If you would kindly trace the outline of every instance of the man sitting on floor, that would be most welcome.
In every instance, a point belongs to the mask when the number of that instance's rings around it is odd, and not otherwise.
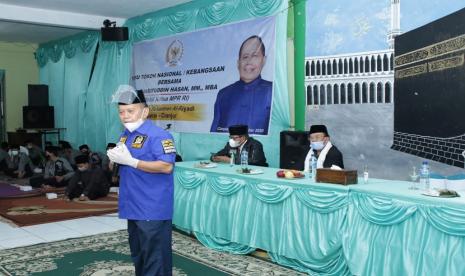
[[[32,164],[31,160],[28,155],[28,152],[26,148],[15,145],[12,145],[9,151],[10,159],[9,169],[5,170],[5,174],[11,177],[20,178],[31,177],[33,174],[34,165]]]
[[[71,178],[73,176],[74,172],[70,164],[66,159],[62,157],[58,157],[59,148],[54,146],[45,148],[45,154],[48,160],[45,167],[44,178],[45,183],[44,183],[43,187],[46,188],[58,187],[62,187],[66,186],[68,182]]]
[[[71,144],[67,141],[61,140],[58,142],[60,150],[59,153],[58,153],[60,157],[64,157],[70,164],[75,170],[76,166],[74,162],[74,158],[79,155],[81,155],[81,153],[77,150],[72,148]]]
[[[89,161],[92,167],[94,168],[96,167],[103,168],[104,163],[109,164],[109,160],[104,160],[109,158],[105,155],[99,152],[92,152],[87,144],[84,144],[79,146],[79,150],[83,156],[84,155],[85,155],[89,157]]]
[[[89,162],[88,156],[84,155],[80,155],[75,158],[75,163],[77,167],[77,170],[69,182],[65,192],[64,200],[73,200],[74,198],[78,198],[78,200],[83,201],[93,200],[97,198],[106,196],[108,194],[110,185],[107,178],[104,173],[103,169],[96,167],[97,168],[92,168]]]
[[[29,158],[30,158],[32,162],[35,167],[43,167],[45,163],[45,158],[44,154],[42,150],[38,145],[34,144],[31,140],[27,140],[24,144],[27,149],[29,154]]]

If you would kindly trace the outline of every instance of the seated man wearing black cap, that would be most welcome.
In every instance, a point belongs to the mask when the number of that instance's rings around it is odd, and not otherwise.
[[[230,163],[230,159],[232,154],[234,154],[234,164],[240,164],[240,153],[245,149],[248,153],[248,164],[250,165],[263,166],[267,167],[266,159],[263,151],[263,147],[261,143],[248,135],[248,125],[234,125],[229,127],[229,141],[224,148],[215,154],[211,157],[211,161],[218,162],[226,163]]]
[[[59,157],[62,157],[66,159],[73,168],[74,170],[76,166],[75,167],[74,158],[79,155],[80,155],[80,152],[77,150],[72,148],[71,144],[68,141],[60,140],[58,142],[58,147],[60,148],[59,153]]]
[[[72,200],[75,198],[79,198],[80,201],[94,200],[94,199],[108,195],[110,185],[106,176],[104,172],[101,168],[96,167],[92,168],[89,162],[89,157],[85,155],[80,155],[75,158],[75,162],[78,169],[70,180],[66,189],[64,199],[68,200]]]
[[[103,160],[107,157],[103,153],[91,151],[88,145],[86,144],[84,144],[79,146],[79,150],[82,155],[86,155],[89,157],[89,161],[92,167],[97,167],[104,168]],[[109,161],[109,159],[107,163],[108,165]]]
[[[308,171],[309,166],[312,157],[317,158],[317,168],[331,168],[332,166],[336,166],[342,169],[344,168],[343,161],[343,156],[341,152],[331,143],[329,134],[325,125],[312,125],[310,128],[308,139],[310,142],[310,149],[306,157],[305,162],[305,171]]]

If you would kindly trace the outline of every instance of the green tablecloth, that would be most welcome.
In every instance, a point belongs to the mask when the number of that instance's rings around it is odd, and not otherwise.
[[[274,261],[312,274],[341,275],[465,275],[465,266],[461,265],[465,260],[465,198],[444,199],[422,196],[419,191],[408,190],[409,182],[370,179],[369,184],[363,184],[347,186],[315,183],[308,178],[290,180],[277,178],[275,174],[278,169],[262,167],[264,174],[246,175],[237,173],[238,166],[220,165],[209,169],[195,168],[195,162],[176,163],[175,176],[175,211],[173,223],[179,227],[193,232],[202,243],[210,247],[239,254],[245,254],[257,248],[267,250]]]

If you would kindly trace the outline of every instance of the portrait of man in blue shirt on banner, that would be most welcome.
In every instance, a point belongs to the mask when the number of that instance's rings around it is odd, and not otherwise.
[[[261,73],[266,61],[265,46],[260,36],[254,35],[246,39],[242,44],[239,51],[239,57],[237,62],[240,80],[220,90],[217,96],[214,108],[214,116],[210,132],[228,132],[228,127],[232,125],[249,125],[249,134],[256,134],[267,135],[271,113],[272,95],[272,89],[273,83],[261,78]]]

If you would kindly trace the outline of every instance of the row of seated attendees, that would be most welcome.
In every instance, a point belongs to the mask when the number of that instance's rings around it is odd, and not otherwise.
[[[69,200],[76,198],[80,200],[90,200],[105,196],[108,194],[110,186],[118,186],[118,176],[112,172],[109,160],[106,154],[91,151],[88,145],[83,145],[79,146],[79,151],[72,148],[69,142],[65,141],[59,141],[58,146],[54,146],[50,143],[47,143],[44,150],[28,140],[23,146],[19,146],[5,142],[1,143],[0,154],[0,170],[10,177],[19,178],[29,178],[30,185],[34,187],[40,187],[45,191],[56,188],[65,187],[65,198]],[[117,146],[113,143],[108,143],[107,150]]]

